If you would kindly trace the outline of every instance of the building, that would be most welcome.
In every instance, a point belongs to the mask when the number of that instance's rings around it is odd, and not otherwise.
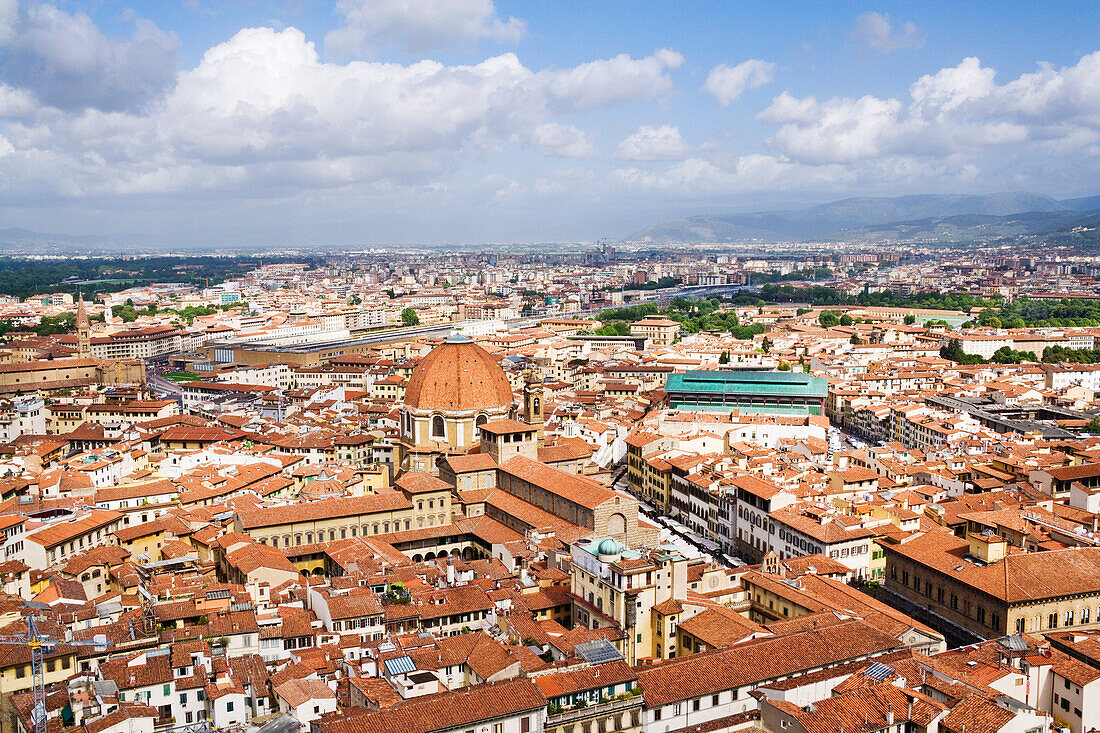
[[[680,323],[669,319],[654,317],[647,317],[630,324],[630,335],[648,338],[653,345],[662,346],[672,345],[679,336],[680,332]]]
[[[747,413],[798,414],[823,415],[828,386],[826,378],[795,372],[738,371],[715,371],[691,370],[681,374],[670,374],[666,381],[665,389],[668,406],[677,409],[726,411],[735,408]]]
[[[491,421],[515,417],[518,409],[511,386],[502,368],[490,354],[465,336],[454,334],[421,359],[407,382],[401,414],[400,461],[401,470],[438,472],[438,460],[445,455],[467,452],[478,440],[478,428]]]
[[[901,542],[879,541],[886,554],[886,588],[919,607],[928,609],[935,614],[931,624],[947,622],[985,639],[1012,633],[1039,633],[1060,629],[1084,629],[1100,627],[1100,548],[1074,548],[1028,553],[1009,548],[1007,540],[994,534],[969,534],[965,539],[946,532],[929,532]]]

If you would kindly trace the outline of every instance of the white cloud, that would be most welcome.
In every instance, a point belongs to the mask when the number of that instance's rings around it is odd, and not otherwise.
[[[755,59],[751,59],[732,67],[721,64],[712,69],[702,89],[715,96],[722,107],[737,101],[744,92],[758,88],[772,81],[776,67],[774,63]]]
[[[668,93],[673,87],[672,81],[665,71],[680,67],[684,58],[674,50],[662,49],[652,55],[637,60],[624,53],[610,59],[588,62],[569,69],[538,72],[538,80],[554,109],[559,112],[582,111],[634,101],[646,100]]]
[[[26,118],[9,123],[5,133],[17,162],[0,168],[0,194],[16,191],[30,179],[47,192],[67,196],[223,189],[257,193],[273,187],[332,187],[383,181],[400,186],[427,183],[456,164],[458,156],[469,150],[496,154],[525,144],[553,157],[591,157],[597,153],[584,130],[554,119],[557,114],[646,100],[672,87],[664,70],[681,62],[677,53],[664,50],[642,60],[621,56],[568,69],[534,73],[509,52],[468,66],[450,66],[429,60],[406,65],[357,61],[341,64],[323,62],[300,30],[243,29],[231,39],[206,51],[196,68],[180,73],[173,89],[150,110],[132,113],[88,109],[68,114],[27,112],[25,95],[18,89],[0,86],[0,109],[11,109]]]
[[[596,148],[589,140],[586,134],[574,126],[561,124],[556,122],[547,122],[536,127],[532,136],[532,142],[543,154],[562,157],[575,158],[594,157],[597,153]]]
[[[924,34],[911,22],[907,22],[896,28],[891,23],[888,17],[870,10],[857,17],[851,31],[852,38],[866,49],[877,54],[884,54],[903,49],[913,49],[922,47],[924,43]]]
[[[663,125],[659,127],[641,126],[633,133],[620,142],[617,151],[617,156],[624,159],[640,161],[672,159],[681,157],[686,151],[687,147],[678,129],[668,125]]]
[[[1054,144],[1063,139],[1087,140],[1100,129],[1100,51],[1084,56],[1076,65],[1057,70],[1047,65],[1000,86],[995,83],[995,70],[982,66],[977,58],[966,58],[959,64],[922,77],[911,85],[908,99],[867,97],[818,100],[811,96],[799,99],[785,92],[774,98],[771,106],[757,115],[759,121],[780,126],[770,141],[775,148],[793,159],[813,164],[846,163],[891,155],[941,157],[959,154],[974,155],[997,146],[1020,145],[1039,140]]]
[[[0,80],[31,93],[43,104],[65,110],[93,107],[105,110],[135,110],[162,95],[174,82],[179,61],[179,41],[175,34],[164,33],[149,21],[136,19],[131,39],[105,37],[85,13],[68,14],[50,5],[31,3],[20,7],[11,0],[0,0]]]
[[[524,36],[526,26],[523,20],[513,17],[506,20],[499,17],[492,0],[338,0],[335,11],[343,17],[344,24],[328,33],[325,40],[326,50],[337,55],[358,54],[381,46],[400,45],[410,52],[418,53],[485,40],[501,43],[516,43]]]

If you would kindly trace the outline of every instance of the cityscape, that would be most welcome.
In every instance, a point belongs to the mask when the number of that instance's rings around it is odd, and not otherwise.
[[[1100,52],[1093,49],[1100,8],[1087,5],[862,6],[734,3],[586,5],[456,0],[138,4],[0,2],[0,733],[1095,733],[1100,727]],[[1037,38],[1017,47],[1012,28],[1027,25]]]

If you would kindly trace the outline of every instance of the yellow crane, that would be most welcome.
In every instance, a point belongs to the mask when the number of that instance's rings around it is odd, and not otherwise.
[[[34,699],[32,718],[35,733],[46,733],[46,705],[43,665],[44,654],[62,645],[75,646],[94,646],[99,651],[106,650],[107,640],[99,641],[69,641],[54,639],[39,632],[34,612],[27,617],[27,631],[25,636],[0,636],[0,644],[17,645],[25,645],[30,648],[32,673],[32,687]]]

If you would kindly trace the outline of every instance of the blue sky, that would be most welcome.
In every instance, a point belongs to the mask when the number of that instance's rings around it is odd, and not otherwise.
[[[182,244],[331,244],[341,246],[413,242],[572,241],[621,236],[664,217],[793,206],[859,195],[1026,190],[1062,197],[1094,194],[1100,160],[1100,3],[605,2],[453,0],[96,2],[0,0],[0,226],[72,233],[136,232]]]

